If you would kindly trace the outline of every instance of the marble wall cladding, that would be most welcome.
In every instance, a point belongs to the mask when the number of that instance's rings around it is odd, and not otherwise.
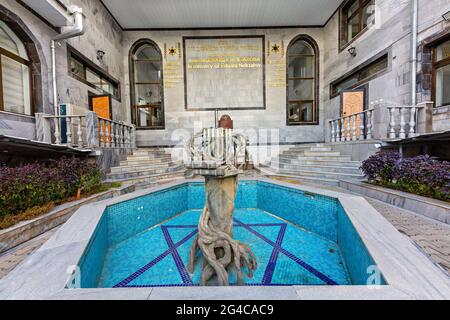
[[[170,68],[171,78],[164,77],[164,94],[166,125],[165,130],[137,130],[137,137],[138,146],[165,145],[175,145],[180,144],[192,133],[204,127],[214,126],[215,115],[213,111],[186,111],[185,109],[183,53],[172,56],[164,54],[166,48],[182,46],[184,36],[265,36],[265,53],[266,64],[265,68],[266,78],[266,110],[224,110],[219,112],[219,117],[224,114],[229,114],[234,121],[235,129],[244,129],[250,132],[252,144],[265,143],[266,135],[260,130],[267,131],[274,130],[275,143],[316,142],[324,141],[325,137],[323,124],[324,114],[323,104],[319,102],[319,125],[297,126],[286,126],[286,72],[285,57],[287,46],[296,36],[304,34],[310,36],[317,42],[320,53],[319,57],[320,67],[324,64],[323,56],[321,53],[325,51],[325,44],[323,40],[323,30],[319,28],[289,28],[287,29],[210,30],[158,31],[128,31],[124,32],[123,51],[123,60],[127,61],[130,48],[140,39],[152,39],[159,47],[163,55],[164,63],[164,69]],[[126,91],[124,100],[130,110],[129,82],[128,77],[125,81]],[[272,45],[278,44],[281,49],[278,53],[268,52],[268,43]],[[129,73],[129,66],[125,63],[125,74]],[[319,83],[323,83],[323,73],[321,73]],[[321,93],[320,102],[324,98]]]
[[[190,134],[204,127],[214,126],[215,114],[211,111],[185,111],[183,41],[183,36],[265,36],[266,110],[225,110],[218,115],[228,114],[233,118],[235,128],[250,131],[252,145],[266,143],[267,137],[261,130],[272,131],[274,144],[322,142],[326,139],[328,127],[326,120],[340,116],[340,97],[330,98],[330,83],[385,50],[390,51],[388,71],[368,82],[368,101],[382,100],[395,104],[409,104],[411,100],[411,65],[410,48],[411,12],[410,1],[377,0],[376,24],[352,42],[358,54],[353,58],[346,50],[339,50],[339,13],[335,14],[323,28],[237,29],[231,30],[123,31],[99,0],[61,0],[65,4],[73,4],[82,7],[86,18],[87,29],[85,35],[64,41],[57,49],[57,67],[59,102],[69,103],[87,108],[89,91],[95,94],[101,93],[68,75],[66,42],[68,43],[115,78],[121,82],[121,99],[112,102],[114,120],[131,121],[129,66],[129,51],[133,44],[140,39],[152,39],[163,53],[165,130],[137,130],[137,146],[171,146],[183,143]],[[297,35],[308,35],[317,42],[319,50],[319,125],[286,126],[286,73],[285,56],[288,45]],[[42,105],[36,106],[36,112],[52,113],[50,40],[57,33],[36,16],[14,0],[3,0],[1,5],[21,19],[36,39],[42,61]],[[442,19],[442,14],[448,10],[448,0],[434,0],[432,6],[426,1],[419,1],[419,42],[437,34],[448,34],[449,24]],[[387,114],[381,110],[378,125],[383,126]],[[269,45],[279,45],[281,49],[277,54],[269,50]],[[106,53],[102,62],[97,59],[98,49]],[[419,101],[429,98],[429,92],[419,93]],[[173,56],[167,53],[168,48],[174,48],[178,51]],[[440,115],[437,120],[442,122]]]
[[[449,105],[444,107],[436,108],[435,111],[434,109],[432,125],[433,123],[433,131],[436,132],[440,132],[450,130],[450,109]]]
[[[71,4],[83,7],[83,12],[86,17],[86,33],[82,36],[62,41],[56,50],[56,55],[59,103],[68,103],[88,109],[88,93],[100,94],[101,92],[73,78],[68,74],[67,43],[68,43],[123,84],[124,72],[124,64],[122,58],[122,40],[123,32],[99,1],[87,0],[60,0],[66,5]],[[53,113],[53,106],[51,76],[51,60],[50,43],[52,38],[58,33],[24,7],[14,0],[2,0],[1,5],[21,19],[35,38],[41,60],[42,85],[43,96],[42,105],[35,105],[35,112]],[[113,114],[115,120],[126,120],[126,112],[121,101],[113,100]],[[102,50],[106,53],[102,62],[97,60],[97,50]]]
[[[26,138],[27,139],[34,140],[36,136],[34,121],[34,118],[30,117],[11,114],[0,112],[0,135],[6,135],[16,137]]]
[[[100,151],[100,154],[97,155],[96,160],[97,167],[104,173],[110,172],[110,168],[119,166],[121,161],[125,160],[127,155],[131,154],[131,149],[105,148]]]
[[[381,99],[390,104],[399,105],[411,103],[411,1],[383,0],[376,0],[376,24],[349,45],[356,48],[357,55],[353,58],[347,51],[348,47],[341,51],[339,49],[338,40],[339,34],[338,30],[339,17],[337,13],[324,28],[326,49],[324,66],[325,80],[322,87],[324,99],[325,118],[338,118],[341,112],[340,97],[330,98],[330,83],[384,50],[391,51],[389,71],[368,82],[368,103]],[[431,6],[429,1],[419,1],[419,42],[435,34],[448,34],[449,24],[442,19],[442,14],[448,11],[448,1],[442,0],[435,0]],[[385,138],[383,123],[387,122],[388,116],[386,110],[377,110],[379,118],[375,125],[382,128],[378,130],[379,134],[376,138]],[[418,95],[418,102],[423,102],[428,100],[432,97]],[[419,62],[418,73],[422,69]]]

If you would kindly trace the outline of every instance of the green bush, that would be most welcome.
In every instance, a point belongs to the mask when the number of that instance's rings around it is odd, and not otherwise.
[[[90,164],[85,159],[71,158],[63,158],[59,160],[53,160],[47,163],[35,163],[19,167],[8,167],[4,166],[0,167],[0,216],[11,214],[17,214],[34,207],[43,205],[48,203],[61,201],[76,195],[79,188],[85,193],[90,193],[101,184],[101,173],[97,167]]]

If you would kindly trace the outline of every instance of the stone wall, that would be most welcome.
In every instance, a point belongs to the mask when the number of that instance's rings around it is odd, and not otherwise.
[[[286,87],[269,85],[276,75],[274,64],[266,63],[266,110],[233,110],[220,112],[219,117],[226,112],[232,117],[236,128],[246,128],[253,145],[272,143],[291,144],[313,142],[322,142],[329,136],[327,119],[340,117],[340,97],[330,98],[330,83],[383,51],[389,52],[389,67],[387,72],[368,82],[368,102],[383,99],[386,103],[411,104],[411,59],[410,55],[411,41],[411,1],[389,0],[377,0],[378,12],[376,25],[360,36],[352,44],[356,49],[357,54],[354,58],[345,49],[340,51],[338,46],[339,30],[337,12],[323,28],[250,29],[220,30],[148,31],[122,31],[108,12],[98,0],[61,0],[65,4],[74,4],[83,8],[86,18],[87,30],[85,35],[67,41],[72,46],[121,82],[121,101],[113,100],[113,115],[116,120],[131,121],[129,70],[129,50],[138,39],[151,39],[162,49],[182,44],[182,36],[215,36],[264,35],[266,42],[283,44],[285,50],[293,38],[302,34],[310,36],[317,42],[319,49],[320,74],[319,125],[286,126]],[[214,125],[215,115],[213,111],[186,111],[184,107],[184,82],[169,83],[169,77],[165,77],[165,130],[138,130],[137,135],[137,146],[172,146],[180,143],[195,130]],[[35,112],[53,113],[51,81],[50,39],[58,33],[14,0],[2,0],[0,6],[18,18],[35,39],[41,61],[40,68],[42,83],[39,87],[41,98],[35,108]],[[437,35],[441,36],[449,33],[450,24],[442,20],[442,14],[448,10],[448,0],[435,0],[431,1],[419,1],[419,51],[418,102],[430,100],[430,56],[424,44]],[[88,92],[101,93],[68,75],[66,40],[57,49],[58,83],[59,101],[88,108]],[[0,133],[33,139],[35,135],[33,118],[0,112]],[[450,129],[448,110],[436,112],[434,119],[439,122],[434,126],[437,130]],[[183,75],[183,62],[175,57],[175,61],[164,60],[164,68],[169,61],[175,65],[174,74]],[[378,110],[379,123],[387,123],[387,110]],[[102,64],[97,59],[97,49],[106,53]],[[270,58],[266,48],[266,60]]]
[[[65,5],[72,4],[82,7],[86,18],[87,29],[85,35],[71,39],[67,41],[62,41],[56,52],[59,103],[69,103],[88,109],[88,91],[97,94],[102,93],[68,75],[66,42],[68,43],[106,71],[123,84],[124,74],[122,56],[122,31],[99,1],[85,0],[61,0]],[[50,46],[51,38],[57,35],[56,31],[27,9],[14,0],[1,0],[1,8],[16,19],[32,34],[39,53],[39,57],[41,61],[40,72],[42,76],[40,87],[42,98],[35,105],[34,112],[53,113],[53,102],[51,76],[51,57]],[[0,112],[0,134],[16,136],[31,139],[35,139],[35,131],[33,117],[11,114]],[[113,100],[113,117],[118,120],[126,120],[122,101]],[[96,58],[98,50],[103,50],[106,54],[102,64]]]
[[[376,17],[376,24],[352,42],[350,46],[355,47],[357,54],[355,58],[350,55],[346,48],[340,52],[338,43],[339,33],[339,13],[335,14],[324,29],[326,49],[324,56],[325,63],[323,71],[325,80],[322,87],[322,93],[326,119],[334,119],[340,116],[341,112],[340,97],[330,98],[330,83],[367,61],[384,50],[390,52],[390,65],[387,72],[368,82],[368,103],[383,99],[387,104],[402,105],[411,105],[411,27],[412,1],[378,0],[376,2],[378,13]],[[446,0],[435,0],[431,1],[419,1],[418,72],[418,103],[431,100],[431,90],[430,86],[431,76],[431,55],[427,48],[423,49],[422,41],[427,38],[449,33],[450,24],[442,19],[442,15],[450,9]],[[388,111],[384,109],[376,111],[379,124],[388,123]],[[387,138],[384,134],[380,134],[379,139]],[[328,141],[329,133],[328,124],[326,128]],[[450,129],[450,124],[446,123],[446,130]]]
[[[218,117],[224,114],[229,114],[234,121],[234,128],[239,129],[246,128],[246,133],[250,135],[251,144],[272,143],[295,143],[324,142],[324,123],[325,113],[323,101],[325,97],[322,91],[320,95],[319,106],[319,125],[293,126],[286,126],[286,89],[285,85],[276,87],[271,85],[271,81],[275,76],[275,66],[268,62],[267,43],[278,44],[284,43],[284,52],[291,40],[300,35],[308,35],[316,41],[319,47],[321,76],[319,82],[322,87],[325,81],[321,67],[325,64],[323,51],[325,52],[324,34],[322,28],[290,28],[286,29],[219,30],[153,31],[125,31],[123,46],[123,60],[128,61],[130,49],[137,40],[144,39],[154,40],[163,53],[165,47],[178,47],[178,43],[182,43],[183,36],[221,36],[264,35],[266,43],[266,110],[221,110]],[[183,78],[177,85],[169,85],[165,76],[165,89],[164,93],[166,126],[164,130],[137,130],[137,146],[148,146],[159,145],[168,146],[177,145],[194,132],[204,127],[214,126],[215,115],[213,111],[185,111]],[[128,117],[130,117],[130,86],[128,76],[125,80],[125,101],[127,105]],[[181,57],[176,63],[171,65],[171,71],[175,71],[179,76],[183,76],[183,62]],[[125,63],[125,75],[129,72],[129,65]],[[283,69],[284,82],[286,65],[283,61]],[[167,67],[168,60],[164,60],[164,67]]]

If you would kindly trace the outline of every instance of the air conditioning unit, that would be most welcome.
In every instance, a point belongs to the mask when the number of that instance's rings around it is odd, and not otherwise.
[[[80,148],[87,145],[87,132],[86,115],[89,110],[87,108],[67,103],[59,104],[59,110],[61,117],[66,115],[75,117],[70,118],[70,130],[72,139],[72,145]],[[67,122],[66,118],[61,118],[60,126],[61,134],[61,143],[66,144],[67,142]],[[82,140],[80,141],[78,134],[79,124],[81,119],[81,132]]]

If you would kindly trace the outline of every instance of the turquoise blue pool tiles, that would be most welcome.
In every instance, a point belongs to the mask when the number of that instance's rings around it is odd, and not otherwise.
[[[258,267],[252,279],[245,278],[246,285],[343,285],[350,284],[350,279],[336,244],[320,236],[296,227],[259,209],[238,209],[235,213],[235,237],[251,246],[257,258]],[[189,250],[196,236],[197,224],[201,210],[191,210],[159,226],[147,230],[111,248],[107,252],[105,262],[98,286],[103,288],[120,287],[183,286],[193,286],[199,284],[200,278],[201,260],[197,261],[196,272],[192,275],[188,274],[185,267],[189,258]],[[236,281],[234,273],[230,278],[231,283]]]
[[[100,277],[103,267],[102,261],[104,260],[106,252],[108,248],[107,221],[106,215],[103,215],[99,222],[92,238],[79,264],[81,267],[81,281],[80,286],[83,288],[93,288],[97,286],[99,277]],[[75,282],[68,285],[71,287],[75,285]]]
[[[370,276],[368,267],[377,265],[368,251],[363,242],[342,206],[339,203],[338,212],[338,244],[345,261],[352,283],[362,285],[367,283],[368,276]],[[381,285],[386,285],[386,282],[382,276]]]
[[[149,251],[139,247],[140,252],[136,253],[128,244],[137,241],[153,241],[161,248],[166,248],[167,257],[155,256],[155,263],[170,263],[170,257],[179,264],[179,259],[173,249],[188,251],[189,245],[193,240],[194,234],[186,234],[170,226],[175,220],[167,221],[167,229],[162,228],[159,235],[154,236],[158,229],[147,231],[151,227],[177,216],[176,223],[182,223],[183,219],[188,219],[183,228],[187,230],[191,219],[189,215],[178,215],[191,209],[202,209],[205,202],[203,183],[186,183],[108,207],[86,252],[79,263],[82,273],[82,287],[94,287],[98,285],[100,273],[106,269],[110,269],[119,274],[122,267],[119,260],[126,259],[128,254],[145,266],[154,254],[154,249]],[[302,191],[260,181],[240,181],[236,202],[236,209],[255,208],[272,213],[298,226],[339,245],[339,250],[331,249],[344,257],[337,264],[344,264],[353,285],[366,285],[368,267],[374,265],[373,260],[338,200],[324,196],[306,193]],[[261,254],[261,261],[267,265],[274,265],[271,271],[261,275],[263,284],[276,273],[283,274],[283,264],[287,268],[292,264],[301,265],[302,261],[311,261],[316,265],[315,259],[321,258],[310,251],[304,252],[304,260],[289,256],[278,244],[281,240],[285,243],[299,240],[290,238],[292,233],[285,233],[280,240],[280,226],[256,226],[260,223],[271,224],[265,216],[258,215],[258,221],[249,228],[245,228],[245,222],[241,225],[236,221],[236,234],[244,232],[243,237],[249,242],[254,241],[257,246],[254,250],[263,252],[269,250],[271,254]],[[297,278],[284,279],[285,283],[314,283],[314,268],[310,272],[299,274]],[[169,267],[168,278],[173,271],[175,277],[180,276],[175,269]],[[156,270],[152,267],[144,272],[149,275]],[[171,247],[168,243],[168,238],[172,238],[173,243]],[[115,253],[111,253],[114,247],[120,248]],[[304,264],[303,269],[308,270],[308,264]],[[123,251],[119,250],[122,246],[127,249]],[[301,241],[307,241],[304,235]],[[273,260],[279,261],[275,266]],[[191,280],[196,281],[195,274]],[[105,258],[108,250],[109,258]],[[242,215],[243,210],[238,210]],[[195,233],[195,227],[191,233]]]
[[[187,195],[189,189],[187,185],[180,185],[131,200],[127,201],[111,206],[106,209],[106,213],[108,224],[108,238],[110,246],[119,243],[143,231],[149,227],[160,223],[171,218],[175,215],[188,210]]]
[[[257,200],[258,208],[276,215],[306,229],[323,236],[334,242],[337,242],[337,212],[339,203],[337,199],[314,194],[308,194],[303,191],[263,182],[258,182],[257,195]]]

